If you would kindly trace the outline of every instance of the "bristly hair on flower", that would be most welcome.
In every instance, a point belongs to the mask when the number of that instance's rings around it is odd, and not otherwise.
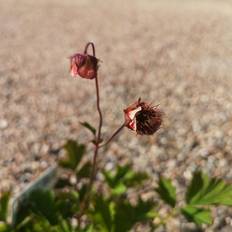
[[[145,102],[141,101],[140,97],[136,102],[132,104],[124,110],[125,124],[126,127],[137,132],[137,134],[144,135],[150,135],[154,134],[157,130],[159,130],[163,120],[162,121],[163,112],[159,110],[157,106],[152,106],[152,105]]]

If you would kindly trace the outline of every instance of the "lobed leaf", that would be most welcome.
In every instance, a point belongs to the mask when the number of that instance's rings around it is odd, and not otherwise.
[[[55,224],[59,221],[58,220],[56,212],[55,200],[55,196],[53,192],[49,190],[44,190],[40,189],[32,192],[29,197],[29,202],[30,210],[34,213],[42,216],[48,220],[50,224]]]
[[[57,192],[55,200],[55,204],[56,210],[64,219],[71,217],[79,210],[80,201],[79,200],[79,194],[75,191],[64,191],[60,192]]]
[[[148,179],[148,175],[144,172],[134,172],[131,168],[127,173],[124,178],[124,182],[127,187],[134,187],[139,185],[144,181]]]
[[[0,232],[13,232],[11,229],[6,223],[1,223],[0,221]]]
[[[139,200],[136,205],[132,205],[129,201],[125,201],[119,202],[118,203],[115,207],[114,223],[114,227],[113,231],[116,232],[124,232],[131,231],[134,226],[138,223],[143,223],[150,222],[155,214],[154,211],[154,202],[150,201],[146,202],[140,199]]]
[[[210,178],[206,175],[200,172],[195,172],[192,180],[188,188],[186,195],[186,201],[188,204],[195,205],[215,205],[219,204],[226,205],[232,205],[232,185],[230,184],[225,183],[223,180],[215,178]]]
[[[211,211],[209,209],[199,208],[191,206],[187,206],[181,209],[181,211],[182,213],[189,222],[193,222],[197,224],[198,225],[206,224],[208,225],[212,224],[213,220],[212,218]]]
[[[33,221],[30,223],[19,228],[16,228],[16,231],[25,232],[47,232],[71,232],[80,231],[82,230],[78,230],[74,229],[74,228],[68,220],[63,220],[65,219],[60,218],[58,223],[55,225],[51,225],[47,219],[38,215],[33,215]]]
[[[94,209],[92,210],[90,215],[92,218],[94,226],[97,230],[98,231],[106,232],[111,231],[112,224],[112,218],[110,206],[110,202],[106,199],[99,195],[94,198]]]
[[[159,181],[159,185],[157,189],[156,187],[156,192],[158,193],[162,200],[168,204],[172,207],[175,207],[176,203],[176,189],[172,184],[171,180],[167,179],[163,177],[160,177]]]
[[[89,131],[93,133],[93,135],[96,135],[96,129],[91,125],[87,122],[81,122],[80,124],[84,127],[88,129]]]
[[[65,159],[64,159],[60,161],[60,165],[65,168],[69,168],[73,170],[75,170],[80,162],[85,152],[86,147],[85,146],[84,144],[78,144],[76,141],[72,140],[68,140],[64,147],[66,151],[66,155]]]
[[[32,191],[28,197],[29,198],[27,198],[21,202],[19,209],[16,216],[16,225],[24,225],[26,221],[27,222],[30,221],[30,215],[34,215],[40,218],[41,219],[46,219],[47,223],[49,223],[52,225],[54,225],[58,223],[58,217],[55,204],[55,197],[54,192],[49,190],[38,189],[33,191]]]
[[[3,193],[0,199],[0,221],[5,221],[7,220],[8,206],[10,198],[10,194],[11,196],[10,192],[6,192],[4,193]]]
[[[113,195],[120,195],[124,194],[127,190],[127,187],[122,183],[120,183],[118,184],[111,189],[113,190],[111,190]]]
[[[73,186],[70,182],[70,180],[66,177],[59,177],[61,178],[57,178],[59,179],[57,180],[55,185],[55,189],[64,189],[62,188],[72,187]]]
[[[86,178],[90,177],[92,168],[92,163],[90,162],[86,162],[76,173],[77,178]]]
[[[142,172],[134,172],[131,165],[127,165],[123,166],[118,166],[115,171],[103,171],[103,174],[108,185],[111,189],[113,194],[117,194],[119,195],[125,192],[126,192],[127,188],[132,187],[139,186],[144,180],[148,179],[148,175],[146,173]]]

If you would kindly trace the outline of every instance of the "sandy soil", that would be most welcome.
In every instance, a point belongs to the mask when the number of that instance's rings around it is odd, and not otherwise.
[[[95,108],[94,82],[81,79],[73,79],[68,75],[69,63],[67,57],[78,51],[82,51],[86,41],[95,41],[97,55],[102,61],[100,71],[102,106],[105,123],[103,129],[105,136],[121,124],[123,118],[122,109],[139,97],[161,107],[165,114],[165,123],[157,135],[150,137],[135,136],[132,132],[125,130],[117,143],[112,144],[109,151],[105,156],[105,162],[116,162],[120,158],[132,160],[137,168],[147,170],[153,174],[155,181],[159,173],[176,179],[176,185],[184,186],[196,168],[200,168],[209,173],[232,181],[232,96],[231,92],[232,84],[232,5],[230,1],[150,1],[109,1],[41,0],[36,2],[29,0],[9,0],[0,2],[0,35],[1,39],[0,48],[0,162],[1,190],[13,185],[15,189],[20,189],[50,165],[57,156],[56,149],[68,138],[78,138],[82,141],[89,135],[80,128],[79,122],[85,120],[97,125],[97,113],[93,112]],[[232,214],[228,212],[221,215],[229,221]]]

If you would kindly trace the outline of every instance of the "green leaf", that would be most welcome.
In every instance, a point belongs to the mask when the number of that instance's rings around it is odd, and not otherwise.
[[[129,187],[134,187],[141,184],[142,182],[148,178],[148,176],[146,173],[142,172],[134,172],[131,165],[127,165],[123,166],[117,166],[116,170],[110,171],[103,171],[103,175],[104,175],[106,181],[110,188],[115,188],[115,187],[123,184],[124,185],[128,188]]]
[[[74,232],[74,228],[73,230],[72,227],[68,221],[66,220],[60,220],[59,226],[57,228],[57,232]]]
[[[79,229],[78,227],[78,232],[95,232],[94,227],[93,225],[88,225],[83,229]],[[75,230],[75,232],[76,232],[76,231]]]
[[[144,172],[135,172],[131,169],[125,174],[124,179],[124,181],[123,181],[127,187],[133,187],[140,186],[142,182],[148,179],[148,175]]]
[[[59,177],[61,178],[57,178],[59,179],[57,180],[55,185],[55,189],[61,189],[66,187],[70,187],[73,186],[70,182],[70,180],[66,177]]]
[[[110,188],[114,188],[118,185],[122,183],[125,179],[126,174],[130,171],[131,167],[130,165],[126,165],[124,166],[117,166],[116,170],[110,171],[103,171],[103,175],[104,175],[106,181]]]
[[[113,171],[107,171],[103,170],[103,174],[106,182],[110,188],[113,188],[115,185],[115,180],[114,182],[115,175]]]
[[[31,231],[36,232],[44,232],[42,231],[51,232],[55,231],[57,232],[61,232],[58,230],[53,230],[54,226],[51,226],[47,219],[38,215],[33,215],[34,219],[34,220],[31,224],[27,224],[26,226],[19,229],[16,231],[25,231],[27,232]]]
[[[52,224],[56,224],[58,221],[57,215],[56,213],[55,198],[54,193],[48,190],[44,190],[40,189],[41,190],[36,190],[31,193],[29,197],[28,202],[30,209],[32,212],[45,218]]]
[[[0,221],[0,232],[11,232],[12,231],[6,223],[1,223]]]
[[[56,207],[56,211],[65,219],[72,217],[79,209],[80,202],[79,199],[79,194],[75,191],[64,191],[60,192],[57,192],[55,201]]]
[[[108,200],[103,198],[102,196],[96,196],[94,200],[94,209],[91,213],[91,216],[93,220],[94,225],[97,230],[96,231],[108,232],[111,231],[112,223],[112,217],[111,213],[110,204]]]
[[[174,186],[172,184],[171,180],[167,179],[163,177],[160,177],[159,181],[159,185],[156,189],[157,192],[163,201],[170,205],[171,207],[175,207],[176,203],[176,190]]]
[[[126,186],[122,183],[117,184],[119,185],[114,186],[114,188],[112,188],[112,194],[115,195],[120,195],[126,192],[127,190]]]
[[[186,202],[189,203],[190,203],[191,199],[200,191],[203,186],[203,182],[202,173],[200,172],[195,172],[191,182],[187,190],[186,195]]]
[[[81,188],[78,193],[79,195],[80,202],[83,201],[86,195],[87,194],[88,194],[89,189],[89,185],[88,184],[84,184]]]
[[[27,227],[31,224],[32,220],[32,215],[26,216],[24,214],[24,217],[22,217],[23,219],[21,222],[16,225],[15,223],[14,226],[16,226],[16,231],[20,231],[23,227]]]
[[[60,161],[60,165],[65,168],[69,168],[73,170],[75,170],[78,165],[80,162],[85,152],[85,145],[83,144],[78,144],[76,141],[72,140],[68,140],[64,147],[66,151],[66,155],[65,159],[64,159]]]
[[[92,135],[96,135],[96,129],[87,122],[81,122],[80,124],[86,128],[94,134]]]
[[[7,192],[3,193],[0,199],[0,221],[6,221],[7,219],[8,208],[8,204],[10,199],[10,194],[11,196],[10,192]]]
[[[83,231],[81,230],[77,230],[71,225],[70,220],[66,220],[61,217],[60,217],[58,222],[54,225],[51,225],[49,221],[46,218],[36,214],[32,214],[33,218],[31,222],[28,224],[23,225],[20,227],[18,229],[18,227],[13,231],[22,232],[70,232]]]
[[[109,172],[105,172],[103,173],[106,178],[107,181],[111,188],[113,188],[118,185],[125,180],[125,178],[126,174],[130,171],[131,167],[130,165],[127,165],[123,166],[117,166],[116,170],[114,170]]]
[[[149,222],[153,220],[154,210],[154,202],[150,201],[146,202],[140,199],[136,205],[132,205],[129,201],[120,201],[115,205],[114,228],[113,232],[124,232],[131,231],[134,226],[138,223],[144,223]]]
[[[92,164],[91,162],[87,162],[79,169],[81,170],[78,170],[76,174],[77,178],[86,178],[90,177],[92,168]]]
[[[215,178],[210,178],[206,175],[200,172],[195,172],[193,178],[189,187],[188,188],[186,195],[186,201],[188,204],[195,205],[219,205],[217,204],[226,205],[232,205],[232,185],[230,184],[225,183],[223,180]]]
[[[21,202],[20,203],[19,207],[15,216],[15,226],[20,226],[20,227],[28,224],[29,223],[30,224],[31,219],[29,218],[38,218],[42,220],[48,224],[54,225],[58,223],[58,214],[56,210],[55,199],[54,192],[47,190],[42,189],[38,189],[31,192],[28,197]]]
[[[207,209],[194,207],[192,206],[187,206],[181,209],[181,211],[182,213],[189,222],[193,222],[197,224],[198,225],[207,224],[209,225],[213,223],[213,220],[211,215],[211,211]]]

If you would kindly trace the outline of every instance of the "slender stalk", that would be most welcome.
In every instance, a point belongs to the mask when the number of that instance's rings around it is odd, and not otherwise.
[[[101,142],[101,130],[103,122],[102,112],[101,111],[100,104],[100,100],[99,87],[98,78],[97,74],[95,78],[96,96],[96,100],[97,109],[99,116],[99,123],[98,127],[97,134],[95,137],[95,145],[93,159],[92,170],[88,187],[88,191],[86,196],[83,201],[82,205],[81,205],[79,214],[77,216],[78,221],[79,221],[88,205],[88,203],[92,187],[95,179],[97,167],[97,159],[99,147],[99,145]],[[91,44],[92,48],[93,55],[95,58],[95,48],[93,43],[92,42],[88,42],[90,43],[87,43],[85,48],[84,53],[87,54],[88,48]]]
[[[99,115],[99,124],[98,128],[97,139],[96,144],[99,144],[101,141],[101,130],[103,121],[102,114],[100,107],[100,101],[99,86],[98,81],[98,77],[96,74],[95,83],[96,88],[97,102],[97,108]]]
[[[78,221],[80,225],[80,220],[89,204],[89,200],[93,184],[96,176],[97,170],[97,159],[99,148],[100,148],[106,145],[112,141],[119,133],[125,126],[124,122],[113,134],[104,144],[100,145],[101,141],[102,141],[101,136],[101,131],[103,122],[102,111],[101,113],[100,102],[100,94],[99,87],[98,78],[97,74],[95,78],[96,96],[96,103],[97,109],[99,116],[99,123],[97,133],[95,137],[95,141],[94,146],[95,144],[93,159],[92,169],[88,187],[88,190],[82,203],[80,207],[80,210],[77,216],[75,217],[79,220]],[[91,42],[90,42],[86,44],[85,48],[84,53],[87,54],[89,46],[91,46],[93,55],[95,58],[95,48],[93,43]]]
[[[84,54],[87,54],[88,50],[88,48],[91,44],[92,48],[93,55],[95,58],[95,47],[93,42],[88,42],[85,47],[84,52]]]
[[[123,123],[111,136],[105,143],[100,145],[99,148],[103,147],[109,144],[121,131],[125,126],[125,123]]]
[[[96,75],[95,82],[96,89],[97,101],[97,108],[99,115],[99,123],[95,145],[93,160],[92,172],[91,174],[89,186],[89,190],[93,189],[92,188],[93,183],[96,175],[97,163],[97,159],[98,151],[100,146],[99,145],[101,142],[101,130],[103,121],[102,114],[100,107],[100,100],[99,89],[98,78]]]

